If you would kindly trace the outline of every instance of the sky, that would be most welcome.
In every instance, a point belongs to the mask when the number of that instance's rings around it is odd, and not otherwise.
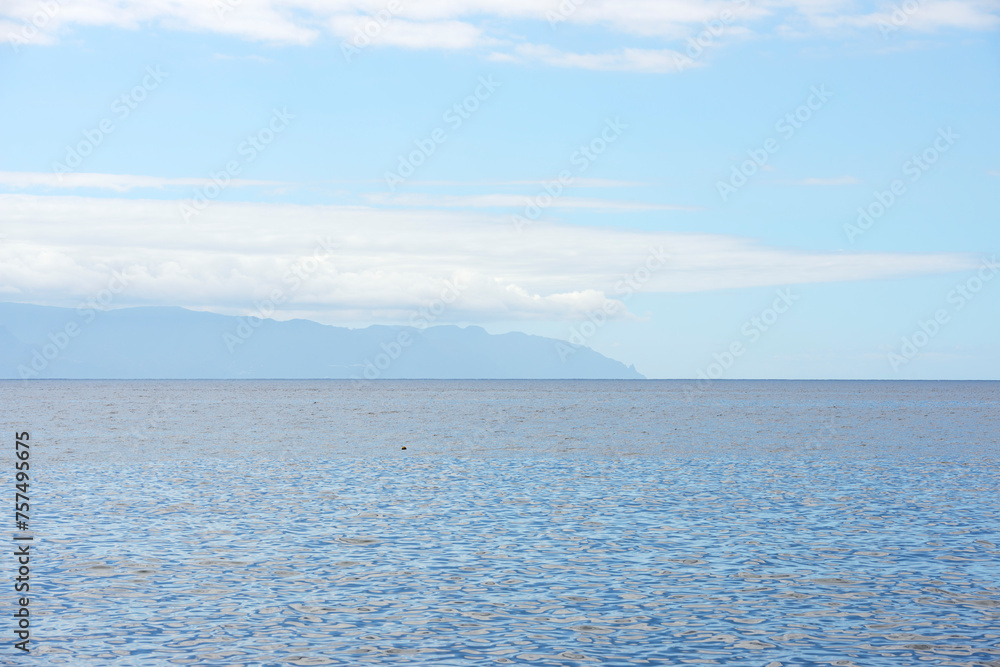
[[[344,327],[413,323],[478,325],[493,333],[523,331],[591,347],[654,378],[1000,379],[1000,2],[989,0],[846,1],[538,0],[323,1],[319,0],[4,0],[0,5],[0,300],[66,307],[168,305],[229,314],[308,319]]]

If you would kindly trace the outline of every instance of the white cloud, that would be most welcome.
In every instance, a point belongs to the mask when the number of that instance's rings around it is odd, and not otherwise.
[[[853,176],[848,175],[839,177],[823,178],[812,177],[793,181],[782,181],[779,183],[783,184],[809,186],[830,186],[853,185],[858,184],[862,181]]]
[[[216,53],[212,57],[217,60],[232,61],[246,60],[268,64],[275,62],[271,59],[259,55],[253,54],[237,56],[226,54]]]
[[[407,194],[393,195],[382,193],[365,194],[367,201],[378,204],[396,206],[442,208],[504,208],[519,209],[534,202],[536,196],[513,194],[451,195]],[[689,211],[701,210],[701,207],[628,201],[563,196],[551,198],[550,208],[561,209],[593,209],[609,211],[641,211],[664,210]]]
[[[34,0],[4,0],[0,14],[19,25],[15,35],[20,35],[24,26],[37,27],[38,36],[28,40],[32,45],[75,26],[109,26],[132,30],[157,24],[164,28],[229,34],[256,41],[306,45],[314,41],[320,33],[296,11],[295,3],[280,2],[276,0],[222,0],[215,2],[200,0],[174,0],[169,2],[141,0],[54,0],[44,3]],[[9,32],[0,33],[0,39],[9,39]],[[48,15],[43,21],[39,12]]]
[[[438,180],[414,180],[408,181],[410,186],[446,186],[451,187],[456,186],[460,187],[507,186],[543,186],[551,183],[551,180],[539,180],[494,180],[472,181]],[[593,187],[597,188],[632,187],[648,186],[652,183],[596,178],[574,178],[571,187]]]
[[[912,30],[926,33],[946,28],[974,31],[987,31],[996,29],[1000,23],[1000,3],[995,0],[920,0],[903,8],[903,3],[880,3],[871,8],[877,11],[858,12],[859,6],[842,0],[811,2],[801,0],[797,2],[798,11],[787,16],[779,31],[795,37],[805,37],[815,33],[817,29],[824,32],[837,32],[849,29],[873,30],[890,34],[898,30]]]
[[[663,46],[683,50],[687,39],[700,35],[710,26],[722,29],[710,38],[711,46],[755,34],[803,37],[875,30],[879,23],[893,20],[890,2],[856,2],[852,0],[775,0],[763,3],[736,0],[588,0],[561,15],[559,1],[513,0],[426,0],[400,3],[399,14],[389,16],[385,0],[60,0],[46,4],[32,0],[6,0],[0,7],[0,40],[49,45],[76,26],[111,26],[132,30],[148,27],[226,34],[265,43],[310,45],[326,33],[338,39],[353,36],[355,28],[381,13],[385,24],[373,43],[416,49],[492,49],[494,58],[568,67],[611,71],[676,72],[675,50],[635,44],[634,37],[662,40]],[[996,29],[1000,23],[1000,4],[995,0],[923,0],[904,26],[925,33],[943,28],[977,31]],[[618,35],[618,48],[603,53],[573,53],[513,39],[504,21],[512,19],[562,31],[574,25],[602,28]],[[41,5],[57,7],[40,22],[38,18]]]
[[[405,321],[409,311],[429,305],[451,279],[469,285],[449,314],[455,320],[578,319],[608,298],[621,298],[621,278],[636,271],[656,248],[668,256],[665,268],[653,272],[643,289],[648,292],[690,292],[747,287],[879,279],[967,270],[977,265],[974,259],[959,254],[826,253],[765,246],[738,237],[565,226],[538,222],[517,233],[506,217],[455,211],[398,210],[357,207],[214,203],[191,225],[183,223],[176,201],[17,195],[0,195],[0,229],[6,237],[0,245],[0,295],[9,300],[74,306],[104,289],[113,270],[126,270],[134,277],[115,305],[166,304],[245,312],[274,289],[287,289],[283,278],[294,264],[312,253],[321,238],[335,245],[333,259],[319,266],[288,299],[287,310],[312,313],[323,321]]]
[[[632,181],[626,181],[610,179],[594,178],[575,178],[571,187],[592,187],[599,188],[606,187],[610,188],[619,187],[639,187],[652,185],[651,183]],[[520,184],[525,184],[544,185],[547,181],[525,181]]]
[[[0,186],[21,189],[37,187],[52,188],[85,188],[106,189],[121,192],[133,189],[179,187],[199,187],[211,182],[209,178],[171,178],[150,176],[94,173],[64,173],[60,174],[47,172],[0,172]],[[288,186],[285,182],[241,179],[232,179],[228,187],[273,186]]]
[[[437,21],[415,22],[397,18],[387,21],[383,27],[370,17],[361,15],[344,15],[335,17],[330,22],[331,30],[334,35],[350,42],[360,35],[367,43],[415,49],[439,49],[454,50],[474,48],[490,42],[478,27],[461,21]],[[364,32],[365,27],[378,26],[377,30],[372,30],[374,37],[368,37]]]
[[[625,48],[612,52],[585,54],[560,51],[549,46],[530,44],[518,44],[511,53],[494,52],[490,57],[496,61],[539,63],[556,67],[585,69],[603,71],[634,71],[656,73],[678,72],[698,66],[698,62],[677,51],[668,49],[653,50],[645,49]]]

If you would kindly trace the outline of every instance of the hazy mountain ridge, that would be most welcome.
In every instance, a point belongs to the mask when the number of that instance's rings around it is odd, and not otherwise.
[[[479,327],[435,326],[423,330],[410,327],[375,325],[360,330],[329,326],[306,320],[264,320],[256,329],[247,324],[247,319],[171,307],[141,307],[104,311],[82,310],[0,302],[0,378],[135,379],[262,379],[268,378],[395,379],[643,379],[633,368],[588,349],[553,339],[519,333],[492,335]]]

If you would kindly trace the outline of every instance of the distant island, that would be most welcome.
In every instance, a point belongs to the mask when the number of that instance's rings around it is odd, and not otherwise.
[[[361,329],[329,326],[306,320],[281,321],[228,316],[173,307],[140,307],[101,311],[0,302],[0,379],[487,379],[645,379],[633,368],[587,348],[545,337],[516,333],[493,335],[479,327],[437,326],[422,328],[376,325]]]

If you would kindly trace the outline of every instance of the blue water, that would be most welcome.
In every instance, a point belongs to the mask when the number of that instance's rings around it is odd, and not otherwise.
[[[669,664],[782,665],[1000,665],[1000,510],[997,489],[999,383],[720,382],[691,393],[684,382],[483,382],[76,382],[2,383],[5,428],[32,432],[34,559],[32,659],[47,664],[319,665],[323,664],[522,665]],[[0,661],[27,662],[3,646]]]

